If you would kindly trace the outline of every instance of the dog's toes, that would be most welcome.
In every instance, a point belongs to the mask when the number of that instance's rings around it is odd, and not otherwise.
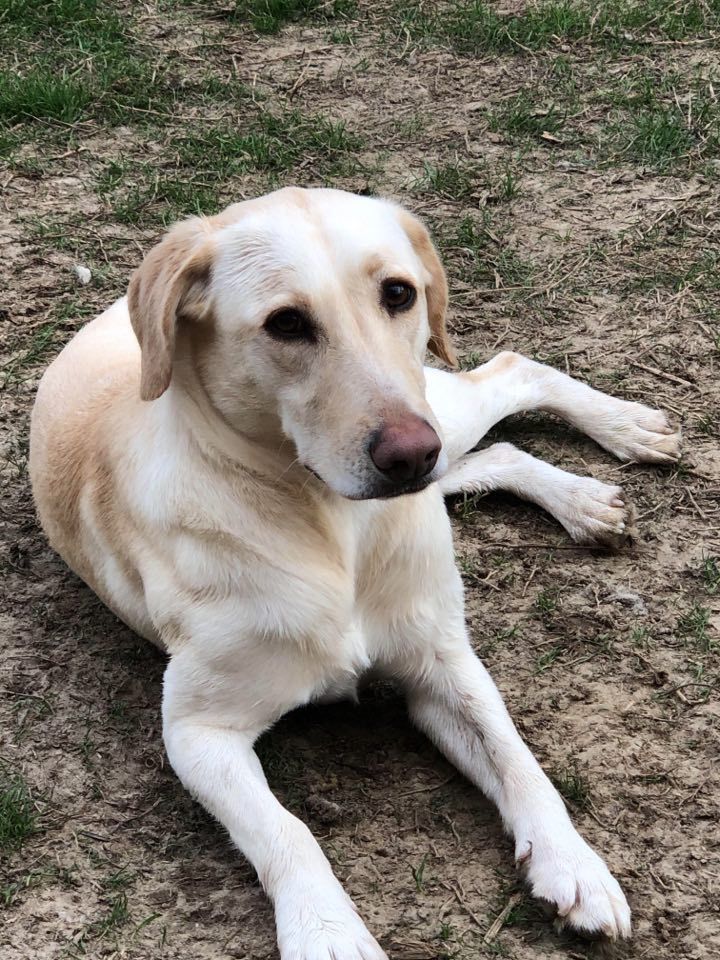
[[[604,445],[621,460],[630,462],[665,463],[669,464],[677,462],[681,455],[681,445],[682,437],[680,428],[671,423],[665,413],[636,403],[624,404],[621,416],[617,417]]]
[[[290,911],[284,905],[276,915],[281,960],[388,960],[387,955],[361,921],[350,901],[344,895],[340,897],[332,896],[325,901],[320,895],[317,900],[296,901]]]
[[[562,841],[547,837],[536,838],[530,845],[531,852],[522,863],[526,878],[535,896],[555,906],[558,916],[558,926],[570,927],[580,933],[589,936],[603,935],[612,940],[629,937],[631,933],[631,913],[622,889],[603,861],[576,833]]]
[[[611,549],[618,549],[625,545],[632,536],[634,528],[634,509],[626,500],[624,492],[621,487],[608,485],[591,478],[578,478],[573,494],[568,500],[566,512],[559,518],[575,542],[588,546],[601,546]]]

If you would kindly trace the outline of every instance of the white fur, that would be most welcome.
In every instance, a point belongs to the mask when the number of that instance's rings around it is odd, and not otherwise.
[[[389,500],[348,500],[341,494],[355,482],[349,426],[336,426],[347,442],[340,458],[334,454],[332,436],[303,418],[302,385],[272,365],[276,345],[266,343],[256,315],[278,292],[273,283],[290,257],[299,265],[286,284],[312,273],[312,294],[338,326],[336,378],[351,369],[353,402],[379,403],[388,392],[414,410],[424,402],[419,342],[427,339],[427,317],[420,303],[414,319],[389,324],[367,316],[351,336],[341,323],[348,281],[361,254],[384,250],[389,271],[423,279],[421,266],[388,204],[317,191],[318,223],[333,225],[313,247],[306,222],[279,219],[272,207],[220,235],[214,284],[222,348],[214,359],[211,387],[199,390],[181,343],[170,387],[157,401],[142,403],[134,397],[140,360],[124,300],[91,324],[68,346],[43,379],[34,416],[30,467],[40,514],[51,541],[120,616],[170,653],[163,691],[163,734],[170,762],[187,789],[225,826],[274,901],[281,960],[380,960],[386,955],[366,929],[309,830],[273,797],[252,746],[260,734],[292,707],[352,691],[368,670],[395,679],[407,692],[412,716],[454,763],[496,803],[534,893],[555,905],[567,923],[583,931],[629,936],[631,914],[621,890],[603,862],[578,835],[558,794],[520,738],[491,679],[471,649],[443,492],[505,488],[542,504],[580,540],[600,540],[623,532],[625,509],[619,489],[568,475],[504,444],[466,455],[491,426],[509,413],[543,408],[561,415],[620,456],[662,461],[677,456],[677,439],[660,413],[602,395],[556,371],[508,353],[467,375],[424,369],[428,401],[442,433],[449,469],[444,479],[413,495]],[[87,474],[78,524],[71,530],[59,509],[64,478],[52,443],[66,434]],[[111,465],[115,496],[93,500],[98,481],[90,469],[100,452]],[[334,482],[324,484],[295,461],[302,445]],[[309,367],[307,376],[331,383],[333,370]],[[281,235],[268,266],[267,237]],[[92,424],[74,428],[90,403]],[[284,429],[271,444],[262,431]],[[236,356],[233,337],[248,344]],[[100,381],[111,393],[95,396]],[[249,249],[241,240],[260,237]]]

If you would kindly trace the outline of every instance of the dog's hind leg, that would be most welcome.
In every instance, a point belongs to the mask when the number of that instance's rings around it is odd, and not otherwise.
[[[617,548],[626,540],[630,531],[632,508],[626,504],[622,488],[605,484],[592,478],[576,476],[540,460],[507,443],[497,443],[478,452],[468,454],[453,463],[438,483],[445,496],[460,493],[488,493],[494,490],[506,490],[521,498],[538,504],[559,521],[575,541],[587,545],[599,545]]]
[[[472,371],[454,374],[426,367],[427,398],[442,428],[445,448],[450,463],[472,449],[492,426],[508,415],[531,410],[543,410],[559,416],[586,434],[622,460],[660,463],[677,461],[680,453],[680,432],[671,426],[663,413],[640,404],[611,397],[577,381],[561,372],[511,352],[504,352]]]

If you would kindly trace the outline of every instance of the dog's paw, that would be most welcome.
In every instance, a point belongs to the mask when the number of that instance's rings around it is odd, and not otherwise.
[[[617,549],[624,545],[631,535],[634,513],[632,506],[628,503],[621,487],[608,485],[592,478],[574,478],[571,489],[566,493],[553,511],[575,542],[589,546],[601,546]]]
[[[278,943],[281,960],[388,960],[387,955],[369,932],[355,910],[351,901],[345,897],[324,899],[320,893],[311,900],[295,903],[290,907],[276,908]]]
[[[605,417],[602,429],[594,438],[604,447],[621,460],[630,462],[673,463],[679,460],[681,453],[681,430],[671,423],[663,412],[634,402],[617,401],[619,405],[610,417]]]
[[[516,850],[516,859],[534,896],[553,905],[557,911],[559,926],[569,927],[585,935],[602,934],[611,939],[624,938],[631,936],[631,912],[621,888],[603,861],[575,832],[568,837],[554,840],[545,835],[519,840]]]

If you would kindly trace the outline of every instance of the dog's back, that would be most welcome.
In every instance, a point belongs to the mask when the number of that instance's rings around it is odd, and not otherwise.
[[[120,461],[112,452],[125,443],[124,430],[141,415],[139,395],[140,350],[129,321],[125,297],[80,330],[45,372],[40,384],[32,416],[30,440],[29,469],[37,511],[49,541],[71,567],[120,616],[142,635],[156,642],[156,632],[145,614],[139,580],[123,547],[131,531],[119,529],[115,507],[119,495],[115,466]]]

